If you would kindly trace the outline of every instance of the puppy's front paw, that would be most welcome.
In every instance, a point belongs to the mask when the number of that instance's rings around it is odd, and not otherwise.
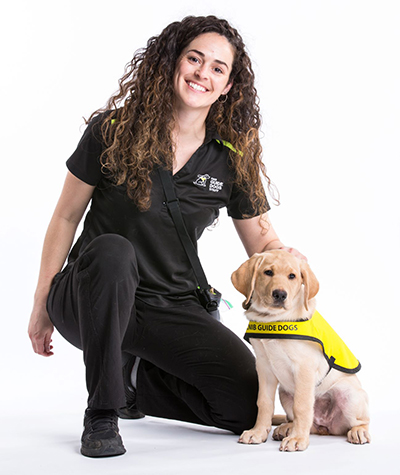
[[[355,444],[363,444],[370,443],[371,441],[371,437],[368,431],[368,427],[364,425],[360,425],[362,426],[356,426],[350,429],[347,434],[347,438],[348,442]]]
[[[250,430],[248,430],[243,432],[239,439],[239,443],[248,444],[258,444],[262,443],[266,441],[271,428],[260,429],[256,429],[254,428]]]
[[[306,450],[309,444],[309,437],[293,437],[289,436],[289,437],[284,438],[282,442],[279,450],[282,451],[290,452],[301,451]]]

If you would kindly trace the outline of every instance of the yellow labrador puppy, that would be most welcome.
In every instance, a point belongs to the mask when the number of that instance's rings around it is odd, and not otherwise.
[[[318,281],[307,263],[282,250],[274,250],[254,255],[232,274],[232,282],[236,289],[247,297],[243,305],[250,323],[245,337],[253,346],[256,356],[256,364],[259,381],[258,414],[255,426],[241,435],[239,442],[249,444],[258,444],[266,441],[271,428],[276,390],[279,383],[279,396],[288,420],[274,430],[273,439],[281,440],[280,451],[303,451],[309,446],[309,434],[347,435],[347,441],[356,444],[370,443],[368,428],[369,421],[367,396],[355,373],[362,367],[340,338],[315,309],[315,296],[319,289]]]

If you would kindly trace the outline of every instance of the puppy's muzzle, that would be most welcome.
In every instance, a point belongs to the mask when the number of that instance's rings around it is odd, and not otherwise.
[[[274,305],[278,306],[282,306],[286,300],[288,295],[286,291],[281,289],[274,289],[272,293],[273,301]]]

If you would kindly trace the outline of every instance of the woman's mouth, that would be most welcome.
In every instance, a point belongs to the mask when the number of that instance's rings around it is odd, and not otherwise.
[[[194,89],[196,91],[203,92],[207,92],[207,89],[203,86],[201,86],[201,85],[191,81],[187,81],[187,85],[188,84],[190,88]]]

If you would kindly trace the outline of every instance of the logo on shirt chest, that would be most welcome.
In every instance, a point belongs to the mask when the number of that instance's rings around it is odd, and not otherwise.
[[[198,174],[196,180],[192,183],[195,185],[204,188],[208,188],[209,191],[214,192],[218,192],[222,189],[224,184],[222,181],[218,181],[218,179],[210,176],[211,175],[205,174]]]

